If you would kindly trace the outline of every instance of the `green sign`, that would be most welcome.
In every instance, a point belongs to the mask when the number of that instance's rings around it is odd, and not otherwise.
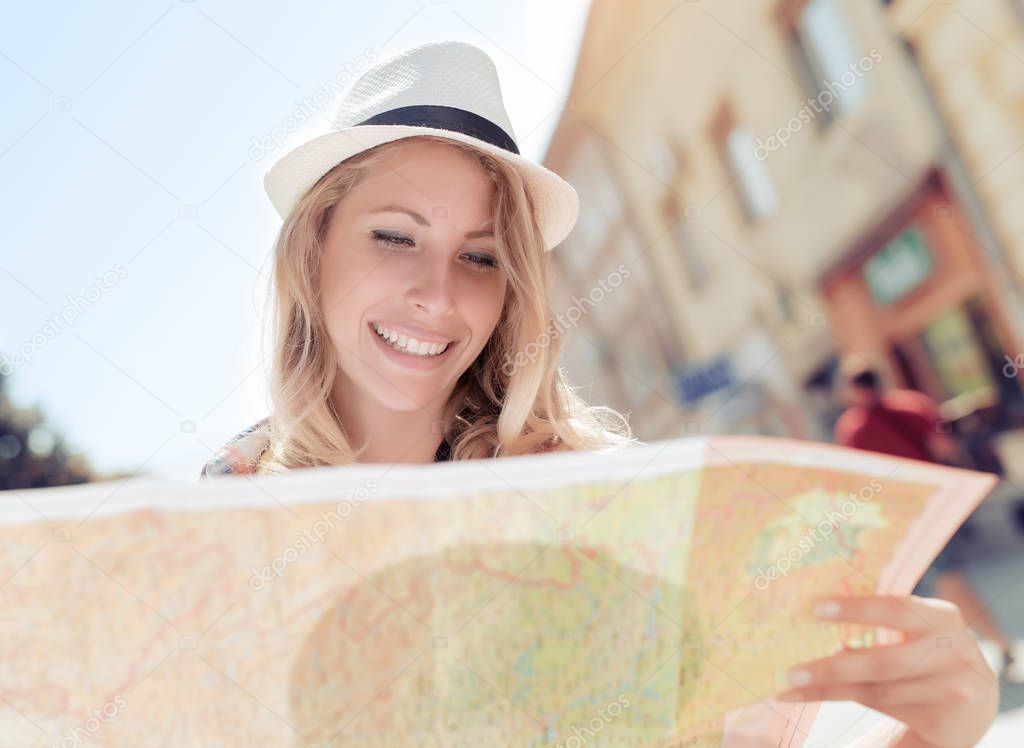
[[[863,267],[864,281],[877,304],[891,304],[903,297],[923,282],[930,274],[934,267],[934,260],[919,231],[911,229],[905,231],[887,244],[867,261]]]

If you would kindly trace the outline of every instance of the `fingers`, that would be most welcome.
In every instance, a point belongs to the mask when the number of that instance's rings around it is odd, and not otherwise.
[[[934,638],[923,637],[907,643],[847,651],[800,665],[789,673],[789,685],[801,688],[823,684],[853,684],[868,681],[887,682],[924,676],[950,668],[944,656],[934,656],[938,649]]]
[[[936,703],[968,703],[974,691],[966,683],[943,677],[939,674],[891,681],[844,683],[825,683],[787,691],[776,696],[781,701],[812,702],[834,700],[847,700],[854,701],[883,712],[888,712],[891,707],[916,706]]]
[[[903,722],[924,744],[974,745],[988,728],[998,711],[999,689],[990,670],[983,675],[961,664],[959,668],[918,678],[883,682],[841,683],[823,683],[785,692],[774,697],[781,701],[815,702],[837,700],[855,701]]]
[[[831,615],[819,611],[819,618],[883,627],[905,633],[904,641],[895,644],[843,651],[829,657],[800,665],[790,673],[792,689],[776,696],[778,700],[811,702],[841,700],[856,701],[903,722],[921,744],[973,745],[987,729],[998,710],[999,691],[995,676],[985,661],[973,632],[965,623],[960,609],[947,601],[909,596],[872,595],[837,599]]]
[[[911,596],[868,595],[843,597],[826,601],[825,610],[819,606],[819,617],[825,619],[880,626],[903,631],[916,636],[927,635],[953,635],[963,630],[964,624],[960,610],[956,605],[943,600]]]

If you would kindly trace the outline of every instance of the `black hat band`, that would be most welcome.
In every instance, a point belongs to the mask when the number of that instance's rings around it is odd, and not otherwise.
[[[355,126],[374,125],[393,125],[424,126],[459,132],[484,141],[515,154],[519,156],[519,149],[511,137],[500,127],[488,119],[469,111],[454,107],[439,105],[411,105],[382,112],[359,123]]]

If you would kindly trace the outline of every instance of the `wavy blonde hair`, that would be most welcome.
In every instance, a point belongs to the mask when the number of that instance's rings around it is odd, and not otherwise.
[[[358,457],[348,439],[330,395],[339,369],[320,305],[321,252],[334,209],[373,166],[386,162],[389,149],[410,140],[439,142],[477,160],[496,187],[494,213],[497,254],[508,279],[504,305],[496,328],[482,351],[459,379],[444,412],[443,425],[453,460],[516,455],[552,451],[610,448],[636,442],[624,417],[608,407],[587,405],[575,394],[558,365],[561,338],[547,333],[553,328],[548,296],[549,270],[541,232],[534,218],[533,201],[519,172],[504,161],[461,142],[433,136],[417,136],[379,145],[342,162],[323,175],[298,202],[282,225],[273,251],[272,369],[269,455],[260,463],[259,472],[270,473],[308,466],[350,464]],[[526,358],[522,353],[529,344],[536,354]],[[551,345],[538,345],[543,336]]]

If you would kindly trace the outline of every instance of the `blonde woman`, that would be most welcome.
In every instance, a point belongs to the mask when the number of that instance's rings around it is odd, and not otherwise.
[[[300,467],[360,463],[423,463],[568,450],[602,450],[634,441],[623,418],[610,409],[587,406],[573,393],[558,367],[558,344],[548,303],[547,252],[563,240],[577,219],[577,194],[562,178],[518,154],[492,60],[473,45],[449,42],[418,47],[368,69],[345,96],[331,132],[298,147],[275,164],[265,179],[269,195],[284,220],[274,251],[275,329],[271,415],[239,434],[203,467],[202,475],[274,473]],[[999,697],[996,681],[958,607],[948,602],[911,596],[842,597],[823,609],[822,615],[838,620],[885,626],[905,632],[902,643],[843,652],[792,672],[795,690],[778,698],[806,701],[851,700],[866,704],[904,723],[896,730],[875,733],[859,745],[946,748],[974,745],[994,719]],[[952,645],[936,646],[946,636]]]
[[[548,450],[597,448],[628,439],[628,427],[609,410],[586,407],[567,385],[558,367],[557,338],[545,347],[530,345],[533,361],[515,355],[533,341],[550,339],[545,256],[523,177],[507,163],[467,145],[427,134],[372,147],[332,168],[300,199],[285,221],[275,252],[274,273],[278,343],[274,348],[273,415],[260,422],[203,471],[274,472],[297,467],[365,462],[410,463],[495,456]]]

